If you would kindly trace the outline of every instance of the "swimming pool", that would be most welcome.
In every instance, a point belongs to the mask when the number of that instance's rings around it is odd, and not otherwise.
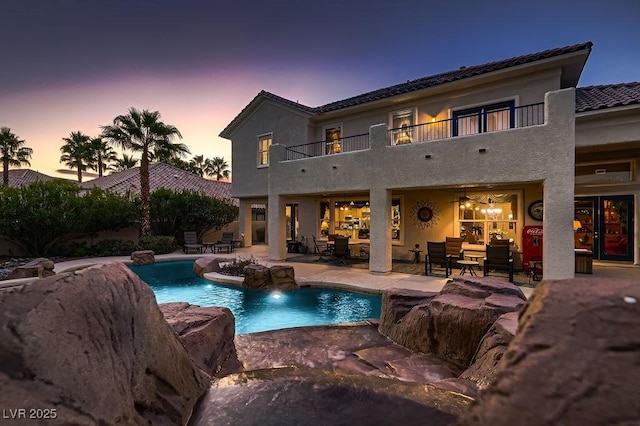
[[[380,319],[381,297],[379,296],[333,289],[307,288],[286,292],[269,292],[242,288],[237,286],[215,283],[197,276],[193,272],[193,261],[176,261],[137,266],[133,265],[128,267],[153,288],[158,303],[185,302],[201,306],[223,306],[229,308],[235,316],[236,334],[242,334],[301,326],[323,325],[366,320],[371,318]]]

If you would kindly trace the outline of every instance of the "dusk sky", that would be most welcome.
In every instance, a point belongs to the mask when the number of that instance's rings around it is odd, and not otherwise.
[[[538,0],[530,2],[513,0],[489,1],[464,0],[435,2],[403,0],[387,1],[215,0],[2,0],[0,7],[0,125],[9,127],[34,150],[31,168],[56,177],[63,165],[59,163],[62,138],[77,130],[96,137],[102,125],[110,124],[115,116],[126,113],[130,107],[160,111],[164,122],[178,127],[193,155],[222,156],[231,164],[231,143],[217,135],[262,89],[312,107],[409,80],[459,68],[592,40],[594,47],[581,78],[580,86],[640,81],[640,0]]]

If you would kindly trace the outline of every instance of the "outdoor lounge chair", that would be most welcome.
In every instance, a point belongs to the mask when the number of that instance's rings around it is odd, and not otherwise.
[[[509,275],[509,282],[513,282],[514,269],[513,260],[510,247],[509,245],[488,245],[486,247],[486,256],[484,259],[484,276],[489,276],[489,269],[507,271]]]
[[[432,265],[435,264],[445,269],[445,277],[448,277],[452,271],[452,257],[446,253],[446,242],[427,242],[427,252],[425,262],[425,275],[429,275],[432,271]]]
[[[223,232],[221,239],[213,245],[213,249],[214,253],[223,249],[226,249],[228,254],[234,250],[234,245],[235,243],[233,239],[233,232]]]
[[[183,250],[185,254],[188,254],[190,250],[196,250],[200,253],[204,252],[203,251],[203,245],[198,242],[197,233],[194,231],[184,231],[184,243]]]

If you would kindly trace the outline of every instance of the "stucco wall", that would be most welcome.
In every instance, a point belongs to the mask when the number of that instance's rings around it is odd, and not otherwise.
[[[232,188],[232,195],[237,198],[267,196],[268,167],[258,167],[258,149],[257,136],[266,133],[273,133],[273,143],[283,144],[287,146],[306,143],[308,136],[308,116],[292,109],[270,101],[264,101],[246,121],[232,134],[232,170],[234,170],[234,178]]]
[[[546,234],[554,237],[544,239],[545,253],[554,253],[549,264],[549,275],[545,264],[545,274],[551,278],[567,278],[573,275],[573,255],[572,232],[574,177],[574,102],[575,96],[573,88],[550,93],[545,96],[545,125],[397,146],[389,146],[385,125],[371,127],[371,146],[369,150],[291,161],[271,163],[269,177],[269,215],[278,214],[279,208],[270,204],[285,195],[361,191],[368,191],[372,194],[387,190],[414,188],[478,185],[545,183],[544,201],[553,214],[553,220],[545,220]],[[284,146],[276,145],[271,148],[271,157],[283,158]],[[273,225],[278,226],[274,217]]]

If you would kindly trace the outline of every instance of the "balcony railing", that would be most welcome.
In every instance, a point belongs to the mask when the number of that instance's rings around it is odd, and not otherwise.
[[[457,117],[453,119],[448,119],[399,128],[389,129],[389,136],[392,145],[400,145],[410,143],[430,141],[460,136],[534,126],[544,124],[544,103],[538,103],[523,106],[494,109]],[[370,148],[369,133],[334,139],[286,147],[286,160],[295,160],[355,151],[366,150]]]
[[[294,160],[334,154],[364,150],[369,149],[369,133],[340,138],[335,140],[328,140],[299,145],[286,147],[286,160]]]
[[[392,145],[399,145],[416,142],[421,142],[474,134],[526,127],[544,124],[544,102],[524,106],[495,109],[457,117],[453,119],[448,119],[399,128],[390,129],[389,134]]]

